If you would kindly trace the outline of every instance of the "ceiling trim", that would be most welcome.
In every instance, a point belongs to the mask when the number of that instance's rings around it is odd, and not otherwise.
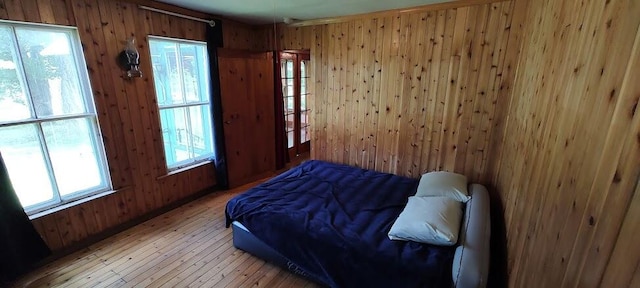
[[[443,10],[491,3],[509,1],[507,0],[460,0],[449,2],[432,4],[407,8],[388,10],[376,12],[352,15],[316,19],[299,21],[286,25],[292,27],[300,27],[309,26],[330,24],[346,22],[354,20],[370,18],[380,18],[390,16],[395,16],[400,14],[417,13],[422,12]]]

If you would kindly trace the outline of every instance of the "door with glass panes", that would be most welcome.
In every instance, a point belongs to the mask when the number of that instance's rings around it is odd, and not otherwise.
[[[281,72],[283,93],[285,125],[288,151],[291,159],[309,151],[310,149],[310,128],[309,124],[310,114],[309,108],[307,105],[310,95],[308,87],[309,83],[309,67],[310,55],[308,51],[286,51],[280,53],[281,61]]]

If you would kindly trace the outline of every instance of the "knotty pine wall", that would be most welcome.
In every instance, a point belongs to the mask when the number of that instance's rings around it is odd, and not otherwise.
[[[168,175],[165,167],[157,105],[155,99],[149,54],[146,40],[147,34],[203,41],[206,24],[137,9],[137,3],[201,17],[208,17],[202,14],[148,1],[134,1],[128,2],[97,0],[0,0],[0,19],[72,26],[77,27],[83,47],[104,141],[115,193],[36,218],[32,221],[49,246],[56,251],[69,247],[74,244],[196,193],[215,184],[214,168],[209,164],[192,169]],[[144,78],[124,80],[115,60],[118,54],[125,46],[125,40],[133,35],[136,39]],[[253,49],[262,44],[254,41],[252,27],[224,20],[224,43],[226,48]]]
[[[501,159],[496,168],[494,183],[504,199],[510,270],[510,287],[640,287],[640,247],[637,242],[640,234],[640,196],[637,177],[640,173],[640,116],[636,109],[640,95],[640,2],[635,0],[588,1],[530,1],[524,24],[522,49],[507,114],[502,153],[492,156]]]
[[[294,28],[282,26],[278,28],[278,49],[311,49],[312,78],[312,158],[350,164],[380,171],[416,177],[426,171],[445,170],[463,173],[475,181],[486,181],[490,165],[489,149],[494,129],[501,118],[501,104],[510,92],[512,77],[512,65],[516,59],[517,49],[507,49],[518,41],[511,28],[514,4],[510,1],[441,10],[359,19],[341,23]]]
[[[313,77],[312,157],[415,177],[424,171],[441,169],[464,173],[472,179],[488,185],[504,207],[506,226],[509,287],[640,287],[640,249],[635,240],[640,233],[640,199],[638,181],[640,170],[640,120],[635,110],[640,94],[640,33],[640,3],[632,0],[591,1],[533,1],[516,0],[432,12],[355,20],[342,23],[296,28],[279,26],[277,47],[287,49],[311,49]]]

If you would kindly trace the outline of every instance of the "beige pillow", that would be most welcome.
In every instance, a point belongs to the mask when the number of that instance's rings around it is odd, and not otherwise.
[[[388,236],[391,240],[400,240],[447,246],[456,245],[461,224],[462,212],[462,203],[447,197],[421,197],[411,196],[407,204],[390,229]]]
[[[422,175],[415,196],[423,197],[428,196],[446,196],[461,202],[467,202],[470,198],[467,188],[467,178],[463,175],[450,172],[441,171],[437,172],[430,172]]]

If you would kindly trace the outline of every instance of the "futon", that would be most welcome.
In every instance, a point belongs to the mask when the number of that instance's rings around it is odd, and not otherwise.
[[[288,269],[292,272],[327,286],[338,287],[484,287],[488,273],[489,241],[489,204],[486,189],[476,184],[470,186],[471,199],[466,206],[458,246],[439,246],[406,241],[391,241],[386,234],[407,203],[408,197],[415,194],[418,180],[349,166],[313,160],[292,169],[231,199],[226,205],[226,224],[233,227],[234,246]]]

